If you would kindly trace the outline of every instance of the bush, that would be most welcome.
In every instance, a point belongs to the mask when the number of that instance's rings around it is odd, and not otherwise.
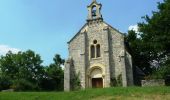
[[[153,71],[153,72],[151,76],[152,79],[165,79],[167,75],[170,75],[170,61],[168,60],[165,64],[158,69]]]
[[[165,78],[165,82],[166,86],[170,86],[170,75],[167,75]]]
[[[117,81],[115,77],[114,77],[112,78],[111,79],[111,86],[113,87],[117,86]]]
[[[15,80],[13,81],[13,85],[10,87],[16,91],[28,91],[37,90],[38,86],[35,84],[31,83],[31,82],[24,79],[18,79],[20,80]]]
[[[119,76],[118,74],[117,81],[117,86],[122,86],[123,82],[122,84],[122,74],[120,74]]]
[[[80,90],[81,89],[81,85],[79,77],[80,75],[80,73],[76,74],[74,74],[73,79],[72,77],[70,84],[71,82],[71,90]]]
[[[116,77],[118,78],[113,77],[112,79],[111,77],[111,86],[122,86],[122,74],[121,74]]]
[[[9,89],[12,83],[9,79],[4,77],[0,77],[0,91],[3,90]]]

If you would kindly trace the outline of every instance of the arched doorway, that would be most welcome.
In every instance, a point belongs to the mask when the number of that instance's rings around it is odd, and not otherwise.
[[[102,70],[99,68],[94,68],[91,72],[90,74],[91,78],[91,84],[92,88],[103,88],[103,83]]]

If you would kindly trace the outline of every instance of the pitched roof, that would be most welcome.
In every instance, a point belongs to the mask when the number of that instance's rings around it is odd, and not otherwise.
[[[87,26],[87,22],[86,24],[84,24],[80,30],[73,36],[74,37],[69,40],[71,41],[66,42],[69,44],[76,36],[80,34],[82,29]]]
[[[124,34],[115,28],[111,26],[111,25],[103,21],[103,22],[114,30],[122,35],[124,35]]]
[[[87,23],[85,24],[84,24],[80,30],[73,36],[74,37],[70,39],[70,41],[66,42],[69,44],[73,39],[74,41],[74,38],[80,34],[83,28],[84,28],[89,24]],[[118,30],[107,23],[103,21],[103,23],[107,25],[114,30],[124,36],[125,35]]]
[[[94,5],[95,3],[95,5],[99,5],[102,6],[102,4],[101,3],[97,3],[97,1],[93,1],[89,6],[86,7],[90,7]]]

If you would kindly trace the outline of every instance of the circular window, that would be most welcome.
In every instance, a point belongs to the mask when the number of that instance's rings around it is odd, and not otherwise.
[[[94,40],[93,43],[96,44],[97,44],[97,40]]]

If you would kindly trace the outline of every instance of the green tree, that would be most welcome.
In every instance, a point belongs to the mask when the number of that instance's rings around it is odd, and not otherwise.
[[[154,73],[158,74],[159,73],[164,76],[168,69],[168,72],[170,72],[169,67],[168,67],[170,63],[169,63],[168,59],[170,59],[170,0],[164,0],[164,2],[162,3],[158,3],[158,11],[154,11],[152,16],[150,18],[147,14],[145,17],[143,17],[145,21],[141,23],[138,24],[139,28],[139,30],[142,34],[141,35],[142,43],[144,44],[143,46],[145,50],[145,52],[144,53],[148,56],[145,58],[149,58],[149,62],[151,65],[154,60],[159,64],[156,64],[160,66],[161,67],[155,68],[153,68],[154,72]],[[158,71],[160,72],[157,72]]]
[[[38,83],[39,85],[39,80],[43,75],[43,66],[41,65],[42,61],[40,56],[39,55],[34,53],[33,51],[29,50],[25,52],[20,52],[16,54],[11,53],[13,52],[9,52],[5,55],[7,56],[2,56],[0,60],[0,67],[2,72],[1,73],[1,79],[3,80],[8,79],[5,81],[9,83],[9,86],[5,88],[12,88],[16,90],[34,90],[39,88]]]
[[[129,29],[128,34],[125,35],[126,45],[127,49],[132,56],[133,71],[134,77],[134,84],[137,85],[141,85],[141,80],[144,79],[144,75],[148,75],[150,74],[152,70],[150,66],[148,53],[144,43],[142,40],[142,38],[140,38],[139,33],[134,32],[136,31],[130,30]],[[141,70],[144,72],[139,71]]]
[[[132,56],[133,62],[133,66],[135,67],[139,67],[145,74],[149,74],[151,73],[150,62],[149,64],[150,60],[150,59],[149,55],[145,46],[145,42],[143,42],[142,38],[138,37],[139,34],[132,30],[128,31],[128,35],[127,33],[125,40],[126,38],[127,46],[129,47],[129,51]]]
[[[146,22],[139,23],[139,31],[142,32],[142,36],[141,34],[142,39],[145,43],[145,45],[147,49],[151,56],[151,60],[155,60],[155,59],[159,62],[161,62],[164,57],[168,55],[169,57],[170,51],[170,0],[164,0],[164,2],[162,3],[158,3],[158,11],[153,13],[152,17],[150,17],[147,15],[144,17],[145,21]]]
[[[63,66],[65,61],[63,61],[65,60],[61,58],[60,55],[56,54],[54,58],[53,59],[54,63],[50,64],[48,68],[47,67],[48,82],[50,85],[51,83],[51,88],[50,86],[51,90],[53,90],[60,91],[64,89],[64,84],[63,86],[64,82],[64,72],[62,68],[62,64]]]

